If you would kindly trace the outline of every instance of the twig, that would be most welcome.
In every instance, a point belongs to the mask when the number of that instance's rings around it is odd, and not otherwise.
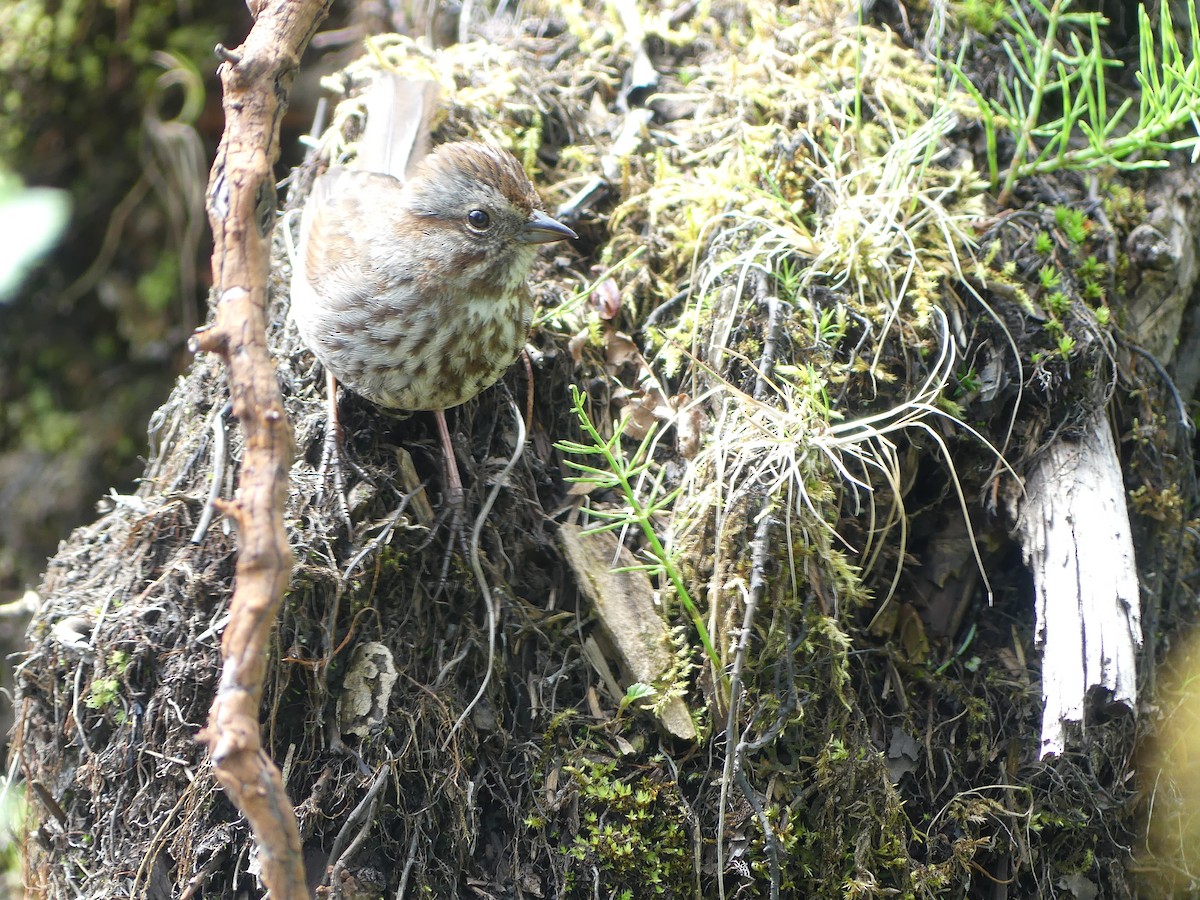
[[[30,616],[39,609],[41,602],[39,595],[34,590],[27,590],[21,597],[16,600],[0,605],[0,619],[11,618],[21,618]]]
[[[200,544],[211,522],[219,496],[227,459],[227,439],[225,418],[232,409],[232,403],[228,402],[218,411],[212,426],[214,440],[212,473],[210,489],[202,514],[190,541],[194,544]]]
[[[735,755],[734,776],[744,795],[759,821],[760,826],[763,830],[764,842],[767,852],[771,882],[770,887],[770,900],[779,900],[781,877],[778,841],[763,807],[741,764],[742,745],[740,742]]]
[[[406,892],[408,882],[416,857],[418,839],[420,835],[420,830],[414,821],[413,830],[410,840],[405,864],[397,891],[396,895],[396,900],[403,900]]]
[[[218,43],[214,48],[214,52],[222,61],[230,63],[236,66],[241,63],[242,57],[237,53],[227,48],[222,44]]]
[[[344,571],[335,588],[333,601],[329,605],[326,618],[326,632],[330,650],[326,664],[331,663],[341,645],[335,646],[336,622],[340,610],[341,600],[349,586],[351,577],[361,562],[370,554],[389,541],[400,519],[408,506],[409,497],[405,497],[377,535],[366,543],[345,567]]]
[[[261,200],[274,189],[273,165],[279,157],[279,129],[301,55],[327,13],[330,0],[268,0],[250,5],[256,21],[241,47],[222,53],[221,75],[226,126],[212,167],[206,201],[214,243],[212,266],[216,307],[213,325],[192,335],[190,349],[218,353],[227,365],[232,408],[244,434],[242,469],[233,501],[214,500],[216,509],[236,521],[239,549],[229,617],[222,639],[222,673],[206,726],[197,737],[208,745],[216,778],[251,825],[259,851],[263,880],[273,900],[308,900],[298,825],[279,771],[263,750],[259,714],[271,632],[294,563],[283,519],[292,449],[292,436],[266,340],[270,217],[264,226]]]
[[[644,332],[650,328],[658,326],[659,322],[676,311],[690,295],[689,289],[683,289],[659,305],[647,315],[640,328]]]
[[[190,878],[179,900],[189,900],[198,893],[211,875],[226,863],[227,848],[223,848],[212,855],[206,863]]]
[[[756,401],[766,402],[782,337],[783,313],[784,305],[778,297],[767,294],[766,274],[756,273],[756,292],[760,302],[767,307],[768,319],[762,352],[758,368],[753,396]]]
[[[94,623],[85,646],[81,648],[81,659],[76,668],[72,701],[72,714],[81,746],[85,752],[81,757],[95,753],[89,742],[84,726],[84,717],[79,708],[82,690],[83,668],[85,660],[94,656],[101,627],[104,621],[116,591],[110,591],[106,596]]]
[[[742,627],[730,676],[730,700],[725,729],[726,754],[720,792],[718,836],[725,834],[725,815],[729,786],[736,773],[741,745],[734,745],[735,731],[741,707],[741,676],[747,653],[757,607],[765,591],[766,583],[765,571],[769,552],[769,537],[772,520],[770,512],[771,500],[769,495],[764,501],[752,542],[751,571],[750,587],[746,598]],[[766,827],[765,817],[760,817],[764,824],[764,834],[772,864],[772,900],[777,900],[779,887],[778,854],[773,835]],[[720,837],[717,842],[717,863],[719,896],[724,900],[724,847]],[[747,792],[747,799],[753,806],[756,801]]]
[[[654,116],[653,110],[643,108],[637,108],[628,111],[621,129],[609,152],[602,157],[600,162],[601,174],[594,175],[585,185],[556,210],[556,216],[565,222],[576,222],[604,196],[621,183],[623,175],[622,167],[625,160],[636,153],[644,142],[645,132]]]
[[[734,753],[733,773],[747,801],[754,811],[763,831],[765,847],[767,851],[771,879],[770,900],[778,900],[781,881],[780,853],[781,847],[764,808],[745,773],[744,759],[746,751],[758,751],[776,739],[797,706],[794,674],[792,670],[791,661],[803,638],[796,639],[782,657],[786,678],[781,678],[780,667],[776,667],[776,687],[777,695],[785,698],[776,715],[776,719],[762,736],[754,740],[748,740],[749,725],[743,733]],[[752,578],[751,592],[752,602],[757,606],[765,585],[762,568],[756,568]],[[760,534],[764,540],[768,532],[762,525],[769,520],[764,516],[760,522],[756,536]],[[739,663],[745,661],[739,644]],[[758,562],[765,564],[765,551],[764,558]]]
[[[329,857],[333,862],[329,870],[329,883],[335,892],[339,892],[340,886],[339,874],[345,867],[344,860],[353,853],[369,833],[379,800],[379,796],[391,772],[390,767],[385,765],[379,769],[373,782],[360,802],[349,815],[334,841]],[[358,832],[351,841],[351,832],[357,828]]]

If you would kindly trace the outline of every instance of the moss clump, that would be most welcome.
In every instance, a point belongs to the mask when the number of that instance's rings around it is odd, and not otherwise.
[[[579,826],[566,850],[572,861],[567,878],[567,898],[592,898],[597,883],[605,895],[619,898],[684,897],[692,884],[691,847],[686,811],[675,783],[663,780],[656,767],[638,773],[613,760],[582,757],[576,765],[565,767],[577,791]]]

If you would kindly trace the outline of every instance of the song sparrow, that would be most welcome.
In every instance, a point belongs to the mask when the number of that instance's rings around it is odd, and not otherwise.
[[[548,216],[521,165],[511,154],[481,143],[460,142],[443,145],[417,163],[407,181],[390,174],[335,167],[317,179],[302,217],[299,255],[292,278],[292,314],[304,342],[331,373],[348,388],[385,408],[434,411],[446,458],[448,494],[461,503],[461,486],[443,410],[464,403],[498,380],[521,352],[532,318],[533,301],[526,279],[539,244],[577,237],[573,231]]]

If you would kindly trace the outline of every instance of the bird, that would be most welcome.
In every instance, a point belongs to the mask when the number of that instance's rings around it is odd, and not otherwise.
[[[461,506],[464,493],[444,412],[468,401],[497,381],[518,357],[527,339],[534,303],[527,279],[540,245],[578,237],[572,229],[550,217],[519,161],[506,150],[476,140],[445,143],[423,155],[431,91],[400,78],[384,77],[367,102],[367,125],[357,166],[334,166],[317,177],[301,215],[299,244],[291,282],[291,314],[303,342],[324,366],[328,377],[379,406],[391,410],[434,412],[446,464],[446,498]],[[331,427],[336,407],[331,397]]]

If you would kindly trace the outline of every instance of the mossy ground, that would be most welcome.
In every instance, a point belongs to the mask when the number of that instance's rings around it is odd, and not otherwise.
[[[1024,187],[1019,210],[998,210],[975,166],[970,109],[904,22],[860,23],[841,5],[710,4],[678,19],[654,6],[636,15],[660,82],[651,92],[627,81],[637,30],[615,10],[564,4],[502,38],[433,51],[403,39],[383,39],[337,82],[350,88],[381,58],[439,79],[445,106],[434,140],[481,136],[512,148],[582,236],[577,248],[544,258],[533,281],[543,308],[531,339],[534,400],[528,447],[483,529],[481,562],[500,615],[495,670],[481,703],[453,730],[486,672],[488,615],[457,540],[409,507],[415,485],[397,482],[397,447],[409,452],[435,500],[440,470],[429,417],[393,420],[354,396],[341,400],[354,528],[345,528],[320,473],[324,426],[321,374],[285,320],[288,218],[277,229],[272,344],[299,446],[287,516],[299,565],[277,632],[263,714],[269,751],[284,765],[314,876],[331,866],[342,890],[381,895],[556,897],[888,897],[1046,896],[1071,884],[1121,898],[1134,894],[1130,849],[1138,828],[1132,716],[1091,723],[1070,755],[1039,761],[1040,702],[1031,590],[1003,510],[1022,463],[1083,407],[1118,396],[1124,421],[1154,427],[1160,387],[1129,376],[1116,331],[1131,272],[1117,249],[1138,218],[1136,194],[1125,188],[1091,200],[1078,176]],[[55,862],[80,851],[69,838],[109,824],[100,849],[113,866],[223,897],[247,883],[248,837],[191,740],[211,698],[234,540],[214,524],[199,546],[188,541],[207,491],[225,385],[215,361],[201,359],[161,413],[154,461],[136,498],[73,539],[52,564],[22,683],[22,763],[28,780],[51,788],[65,821],[46,846],[31,845],[32,878],[58,897],[80,876]],[[690,659],[676,684],[701,731],[695,745],[661,735],[652,713],[611,693],[584,652],[596,625],[554,540],[555,523],[624,505],[619,492],[570,485],[556,440],[581,440],[568,385],[586,389],[588,415],[606,437],[623,414],[660,420],[643,499],[684,489],[648,520],[669,551],[655,565],[662,608]],[[511,409],[525,404],[527,381],[520,365],[497,388],[452,414],[474,509],[516,441]],[[400,677],[369,739],[345,738],[334,724],[352,647],[368,639],[387,645]],[[1183,478],[1135,443],[1126,450],[1148,486],[1139,507],[1147,521],[1176,509]],[[714,640],[710,660],[662,571],[681,575]],[[643,99],[655,113],[625,154],[604,159],[630,113]],[[51,626],[81,610],[90,624],[91,652],[66,647]],[[353,103],[338,110],[327,154],[345,153],[355,131]],[[380,778],[386,787],[362,814],[352,811]],[[302,202],[307,169],[294,179],[289,206]],[[603,169],[602,191],[576,194]]]

